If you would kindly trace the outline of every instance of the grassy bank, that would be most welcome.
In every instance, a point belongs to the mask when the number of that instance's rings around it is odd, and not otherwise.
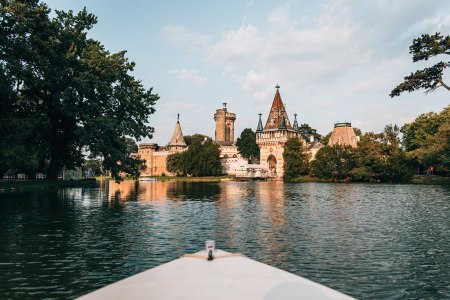
[[[410,183],[417,184],[426,184],[445,185],[450,185],[450,177],[446,177],[431,175],[421,175],[419,176],[413,176],[410,181]]]
[[[58,180],[35,180],[13,181],[0,181],[0,192],[4,191],[8,192],[9,191],[23,191],[45,189],[57,187],[94,187],[99,183],[94,179],[82,179],[80,180],[64,180],[66,181]]]
[[[446,185],[450,185],[450,177],[434,176],[423,175],[419,176],[413,176],[408,180],[401,182],[394,182],[394,183],[411,184],[415,184]],[[333,181],[330,179],[321,179],[316,177],[308,176],[301,176],[291,181],[291,182],[300,183],[311,182],[330,183],[334,182],[335,183],[361,183],[361,182],[345,180],[337,181]],[[391,183],[393,182],[385,182],[379,181],[381,182],[369,182],[374,184],[379,183]]]

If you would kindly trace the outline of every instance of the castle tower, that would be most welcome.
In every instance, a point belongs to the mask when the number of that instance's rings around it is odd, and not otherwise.
[[[274,98],[265,127],[262,128],[261,114],[259,114],[259,121],[256,133],[256,142],[260,149],[260,160],[261,164],[265,164],[271,177],[281,178],[284,173],[284,158],[283,160],[284,145],[289,138],[295,137],[300,138],[299,133],[291,125],[279,91],[280,86],[277,84]]]
[[[234,123],[236,119],[236,114],[228,112],[226,107],[227,103],[223,103],[223,109],[217,109],[214,115],[214,119],[216,123],[215,137],[215,141],[221,145],[232,145],[234,142]]]
[[[357,146],[358,138],[355,133],[350,122],[343,122],[339,123],[339,122],[334,124],[334,128],[328,143],[328,146],[338,145],[343,146],[350,146],[354,148],[358,147]]]
[[[184,149],[188,147],[187,146],[184,139],[179,120],[179,113],[177,116],[177,122],[171,139],[168,145],[167,146],[168,151],[172,152],[176,152]]]

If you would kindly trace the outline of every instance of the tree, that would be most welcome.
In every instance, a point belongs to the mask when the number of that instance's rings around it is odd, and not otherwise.
[[[188,135],[183,137],[187,146],[188,146],[195,142],[202,142],[208,139],[211,139],[207,136],[202,134],[194,134],[192,135]]]
[[[429,137],[435,135],[438,131],[439,127],[444,123],[450,121],[450,106],[447,106],[441,113],[437,113],[431,112],[424,114],[419,115],[412,123],[408,123],[401,127],[401,131],[403,134],[403,138],[402,143],[406,150],[411,151],[424,147],[428,143],[427,140]]]
[[[166,168],[169,172],[173,174],[184,176],[186,175],[186,170],[184,167],[184,160],[183,162],[184,157],[184,153],[182,151],[181,153],[177,153],[171,154],[168,156],[166,164]]]
[[[329,132],[329,133],[321,137],[320,141],[323,145],[327,145],[331,136],[332,132]]]
[[[186,151],[180,153],[169,155],[166,166],[167,170],[172,173],[182,175],[191,175],[196,177],[207,176],[217,176],[221,175],[222,167],[220,159],[220,150],[219,145],[215,143],[210,139],[203,142],[197,141],[197,140],[192,143]]]
[[[401,149],[398,137],[400,133],[399,128],[395,125],[387,125],[382,133],[376,134],[371,132],[367,133],[363,136],[358,144],[358,148],[354,151],[355,166],[350,173],[354,181],[387,181],[391,182],[400,181],[414,173],[414,169],[413,165],[403,149]]]
[[[434,134],[427,135],[421,146],[409,152],[409,155],[416,159],[420,166],[424,169],[433,166],[438,173],[442,173],[450,171],[450,118],[449,120],[441,124],[438,128]]]
[[[252,129],[248,128],[247,128],[242,131],[241,135],[237,138],[236,145],[241,156],[253,162],[254,161],[258,161],[260,152],[258,145],[256,143],[256,134]]]
[[[309,156],[304,149],[301,141],[297,138],[289,138],[286,143],[284,147],[283,157],[284,161],[284,181],[291,181],[296,178],[302,175],[307,175],[309,171]]]
[[[1,70],[0,87],[5,88],[6,103],[5,112],[9,119],[28,125],[25,139],[16,142],[19,147],[25,140],[33,146],[38,161],[49,160],[47,179],[56,179],[63,167],[70,169],[82,164],[84,151],[103,158],[104,167],[111,170],[112,174],[116,179],[120,178],[120,173],[138,174],[141,161],[131,155],[128,138],[138,139],[152,136],[153,128],[147,125],[149,117],[154,111],[153,106],[159,97],[152,93],[152,89],[145,90],[141,83],[130,75],[136,65],[125,57],[125,51],[110,53],[97,41],[87,38],[87,33],[97,21],[95,16],[82,9],[79,13],[56,11],[56,17],[50,17],[50,10],[46,5],[35,0],[13,0],[0,2],[0,66]]]
[[[450,91],[450,87],[443,82],[443,73],[444,69],[450,66],[450,62],[440,61],[433,66],[416,72],[404,78],[404,82],[400,84],[390,92],[390,97],[398,96],[403,92],[407,91],[410,92],[421,89],[425,89],[425,94],[433,91],[440,87],[443,87]],[[443,36],[439,33],[435,33],[434,35],[424,34],[421,37],[414,39],[413,43],[410,47],[410,52],[413,56],[413,62],[425,60],[442,54],[449,55],[450,53],[450,36]]]
[[[309,141],[311,136],[315,136],[314,137],[315,140],[319,140],[323,137],[318,133],[317,134],[317,130],[311,127],[310,126],[309,124],[305,123],[303,124],[301,124],[299,128],[301,135],[305,140],[305,141]]]
[[[353,169],[354,165],[354,149],[349,146],[343,146],[335,145],[333,146],[326,146],[320,149],[317,153],[315,159],[311,164],[311,174],[320,178],[330,179],[335,180],[339,180],[348,179],[350,175],[350,171]]]

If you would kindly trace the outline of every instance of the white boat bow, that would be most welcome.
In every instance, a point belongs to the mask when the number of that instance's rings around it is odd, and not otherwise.
[[[219,250],[213,252],[214,260],[208,261],[208,254],[205,250],[192,254],[185,255],[180,258],[122,280],[78,298],[83,300],[104,299],[208,299],[214,300],[231,299],[272,299],[276,300],[293,299],[355,299],[349,296],[317,283],[290,273],[253,260],[241,254],[233,254]]]

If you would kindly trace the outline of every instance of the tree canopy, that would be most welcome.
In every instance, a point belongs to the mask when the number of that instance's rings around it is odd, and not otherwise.
[[[137,140],[143,137],[152,137],[153,128],[147,125],[150,115],[154,113],[154,105],[159,97],[143,87],[142,83],[130,75],[136,65],[125,57],[126,52],[109,53],[100,42],[86,37],[87,33],[97,22],[96,17],[84,9],[78,13],[57,11],[54,17],[50,17],[50,10],[46,5],[35,0],[1,0],[0,11],[0,84],[2,119],[2,128],[11,128],[16,132],[21,132],[21,136],[13,138],[10,130],[3,130],[1,139],[6,147],[0,150],[0,159],[5,160],[14,150],[27,149],[36,162],[37,168],[43,168],[48,160],[47,179],[55,179],[62,168],[71,168],[81,165],[85,153],[101,157],[105,168],[111,170],[113,176],[118,178],[121,171],[137,175],[141,161],[131,155],[134,150],[130,145],[129,138]]]
[[[306,140],[304,141],[309,141],[311,136],[313,136],[315,140],[321,140],[322,136],[318,133],[316,129],[312,128],[309,124],[305,123],[304,123],[299,126],[301,136]]]
[[[450,171],[450,166],[448,162],[450,161],[450,150],[449,152],[450,136],[449,132],[450,124],[450,106],[447,106],[442,112],[438,113],[431,112],[429,113],[419,115],[413,122],[405,124],[401,129],[403,136],[402,144],[409,155],[416,159],[419,164],[424,168],[432,165],[443,170]]]
[[[209,137],[205,135],[196,133],[197,134],[189,135],[183,137],[187,146],[188,146],[196,142],[198,142],[200,143],[204,141],[209,139]]]
[[[390,95],[391,97],[398,96],[405,91],[410,92],[424,88],[426,93],[431,92],[440,87],[443,87],[450,91],[450,87],[443,81],[443,73],[444,69],[450,66],[450,61],[440,61],[433,66],[419,70],[404,78],[404,82],[400,84],[391,91]],[[415,39],[410,47],[410,54],[412,54],[413,62],[426,60],[439,55],[450,55],[450,36],[444,36],[439,33],[436,33],[432,35],[424,34],[420,37]]]
[[[303,175],[307,175],[309,171],[309,156],[304,149],[301,141],[297,138],[289,138],[285,144],[283,155],[284,163],[284,181],[290,181],[297,177]]]
[[[350,178],[350,172],[354,166],[354,159],[353,155],[354,149],[349,146],[343,146],[335,145],[333,146],[326,146],[320,149],[317,153],[315,159],[311,164],[311,174],[320,178],[335,180],[345,180]]]
[[[215,143],[209,138],[207,141],[201,142],[195,139],[186,151],[169,155],[166,166],[167,170],[173,174],[182,175],[191,175],[196,177],[205,176],[217,176],[221,175],[222,167],[220,159],[220,150],[219,145]]]
[[[252,129],[248,128],[247,128],[242,131],[241,135],[237,138],[236,145],[241,156],[253,162],[254,161],[258,161],[260,152],[258,145],[256,143],[256,134]]]

